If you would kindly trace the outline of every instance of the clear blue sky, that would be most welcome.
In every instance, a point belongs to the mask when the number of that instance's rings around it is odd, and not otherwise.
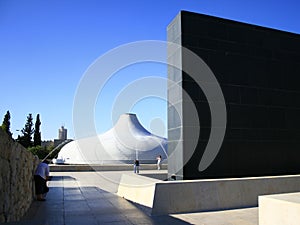
[[[92,0],[54,0],[50,1],[32,0],[0,0],[0,74],[1,78],[0,99],[0,117],[1,123],[7,110],[11,112],[11,130],[15,136],[19,133],[15,130],[23,128],[28,114],[32,113],[35,121],[36,114],[40,114],[42,123],[41,128],[43,141],[58,138],[58,129],[63,123],[68,130],[70,139],[74,137],[72,121],[72,113],[74,96],[82,75],[93,61],[111,49],[130,42],[144,40],[166,40],[166,27],[181,9],[279,29],[296,33],[300,33],[300,2],[296,0],[275,1],[271,0],[223,0],[112,0],[108,1]],[[152,129],[162,135],[166,135],[166,120],[167,116],[166,102],[160,99],[149,98],[138,103],[131,111],[137,113],[143,125],[150,129],[152,122],[158,122],[156,128],[160,127],[162,131]],[[123,71],[123,75],[115,76],[106,87],[104,96],[112,96],[129,83],[140,77],[153,75],[167,78],[165,67],[160,65],[148,65],[144,67],[129,68]],[[112,125],[110,119],[111,102],[109,97],[99,98],[95,108],[97,131],[101,133],[109,129]],[[149,67],[148,74],[144,71]]]

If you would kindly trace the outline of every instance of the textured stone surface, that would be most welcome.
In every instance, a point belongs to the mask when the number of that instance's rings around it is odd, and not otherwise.
[[[0,215],[0,222],[4,222],[17,221],[25,214],[29,207],[33,199],[34,195],[34,190],[33,179],[34,171],[39,160],[29,152],[22,146],[15,142],[11,139],[0,129],[0,208],[1,206]]]

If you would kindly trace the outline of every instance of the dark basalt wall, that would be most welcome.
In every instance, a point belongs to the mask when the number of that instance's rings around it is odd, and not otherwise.
[[[189,94],[197,108],[200,122],[200,133],[197,146],[191,159],[185,162],[186,153],[192,151],[185,146],[186,138],[193,135],[193,129],[187,125],[189,112],[185,104],[187,100],[178,90],[174,90],[169,86],[169,98],[181,105],[182,112],[176,112],[171,104],[168,111],[169,121],[168,130],[169,150],[171,154],[175,145],[179,144],[180,154],[169,161],[169,174],[177,173],[179,178],[185,179],[235,177],[293,174],[300,173],[300,35],[268,28],[233,21],[200,14],[192,13],[183,11],[179,13],[168,27],[168,41],[178,43],[194,52],[209,66],[219,83],[225,99],[227,114],[227,123],[224,141],[216,158],[206,170],[199,172],[198,166],[208,141],[211,130],[211,114],[207,100],[199,85],[186,73],[169,68],[167,77],[180,86]],[[180,59],[184,68],[186,59],[183,54]],[[179,133],[183,133],[183,140],[178,140]]]

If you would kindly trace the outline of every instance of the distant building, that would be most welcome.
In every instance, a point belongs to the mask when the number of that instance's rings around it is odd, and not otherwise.
[[[66,140],[67,140],[67,129],[64,128],[64,126],[61,126],[61,128],[59,128],[58,133],[58,139],[54,139],[54,145],[55,147],[62,143]]]
[[[66,140],[67,138],[67,129],[64,128],[64,126],[61,126],[60,130],[59,128],[59,134],[58,139],[61,140]]]

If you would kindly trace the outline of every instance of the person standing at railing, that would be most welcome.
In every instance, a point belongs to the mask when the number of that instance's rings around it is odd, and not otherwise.
[[[137,173],[138,175],[139,171],[139,160],[137,159],[135,160],[134,161],[134,173]]]
[[[157,169],[159,170],[162,168],[160,167],[161,165],[162,156],[160,155],[156,158],[157,160]]]

